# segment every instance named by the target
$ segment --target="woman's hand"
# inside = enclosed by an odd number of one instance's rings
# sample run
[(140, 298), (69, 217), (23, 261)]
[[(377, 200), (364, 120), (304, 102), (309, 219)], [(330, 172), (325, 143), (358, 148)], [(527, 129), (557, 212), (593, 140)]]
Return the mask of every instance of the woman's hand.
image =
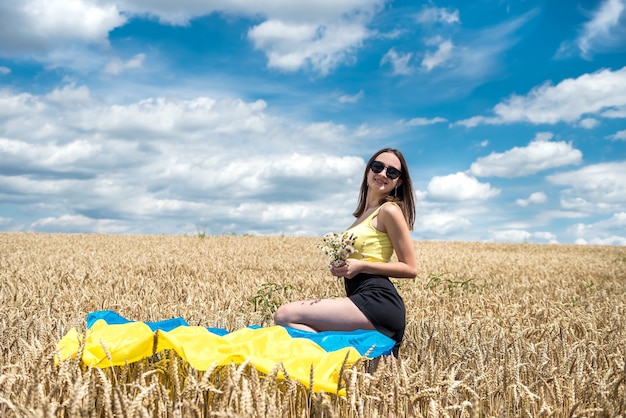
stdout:
[(342, 264), (338, 266), (331, 266), (330, 270), (332, 275), (339, 277), (344, 277), (348, 279), (352, 278), (361, 272), (363, 261), (358, 260), (354, 259), (348, 259)]

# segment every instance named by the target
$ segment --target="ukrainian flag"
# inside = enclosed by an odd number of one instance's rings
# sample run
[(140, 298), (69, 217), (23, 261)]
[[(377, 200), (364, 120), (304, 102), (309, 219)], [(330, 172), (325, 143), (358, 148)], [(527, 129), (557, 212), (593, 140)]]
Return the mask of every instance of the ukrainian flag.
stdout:
[(189, 325), (183, 318), (173, 318), (156, 322), (143, 322), (129, 320), (112, 311), (98, 311), (87, 314), (87, 332), (82, 336), (73, 327), (58, 343), (60, 361), (76, 357), (83, 342), (82, 360), (87, 366), (104, 368), (114, 366), (120, 366), (150, 357), (164, 350), (173, 350), (193, 368), (199, 371), (205, 371), (212, 367), (248, 362), (261, 372), (267, 374), (280, 363), (288, 375), (309, 388), (311, 368), (314, 374), (313, 391), (337, 393), (341, 369), (353, 364), (363, 357), (372, 358), (390, 354), (395, 341), (377, 331), (361, 330), (346, 332), (336, 331), (308, 332), (280, 326), (263, 327), (253, 326), (230, 332), (221, 328), (208, 328)]

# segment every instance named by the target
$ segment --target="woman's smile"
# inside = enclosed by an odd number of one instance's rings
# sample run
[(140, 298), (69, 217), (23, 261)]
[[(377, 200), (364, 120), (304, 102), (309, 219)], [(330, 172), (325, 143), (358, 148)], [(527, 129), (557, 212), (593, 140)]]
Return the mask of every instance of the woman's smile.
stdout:
[(385, 187), (388, 183), (388, 181), (380, 177), (376, 177), (373, 179), (375, 184), (379, 187)]

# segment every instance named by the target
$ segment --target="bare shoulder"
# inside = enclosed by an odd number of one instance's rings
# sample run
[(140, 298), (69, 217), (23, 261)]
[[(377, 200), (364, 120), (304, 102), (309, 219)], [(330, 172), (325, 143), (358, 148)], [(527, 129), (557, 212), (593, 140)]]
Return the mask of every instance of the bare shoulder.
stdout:
[(398, 215), (403, 216), (402, 210), (398, 204), (394, 202), (385, 202), (381, 207), (380, 212), (381, 214), (391, 216), (396, 216)]
[(404, 216), (402, 210), (398, 204), (393, 202), (385, 202), (381, 207), (379, 214), (380, 218), (383, 223), (387, 224), (387, 222), (392, 222), (396, 223), (398, 222), (405, 223)]

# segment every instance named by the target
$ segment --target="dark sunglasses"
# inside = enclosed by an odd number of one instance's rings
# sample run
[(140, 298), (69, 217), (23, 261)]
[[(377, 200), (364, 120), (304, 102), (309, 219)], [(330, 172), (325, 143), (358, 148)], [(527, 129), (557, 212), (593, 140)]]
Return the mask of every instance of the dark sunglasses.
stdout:
[(401, 171), (391, 166), (387, 166), (383, 163), (379, 161), (374, 161), (370, 164), (370, 168), (374, 173), (379, 174), (386, 168), (386, 175), (389, 179), (393, 180), (401, 176)]

